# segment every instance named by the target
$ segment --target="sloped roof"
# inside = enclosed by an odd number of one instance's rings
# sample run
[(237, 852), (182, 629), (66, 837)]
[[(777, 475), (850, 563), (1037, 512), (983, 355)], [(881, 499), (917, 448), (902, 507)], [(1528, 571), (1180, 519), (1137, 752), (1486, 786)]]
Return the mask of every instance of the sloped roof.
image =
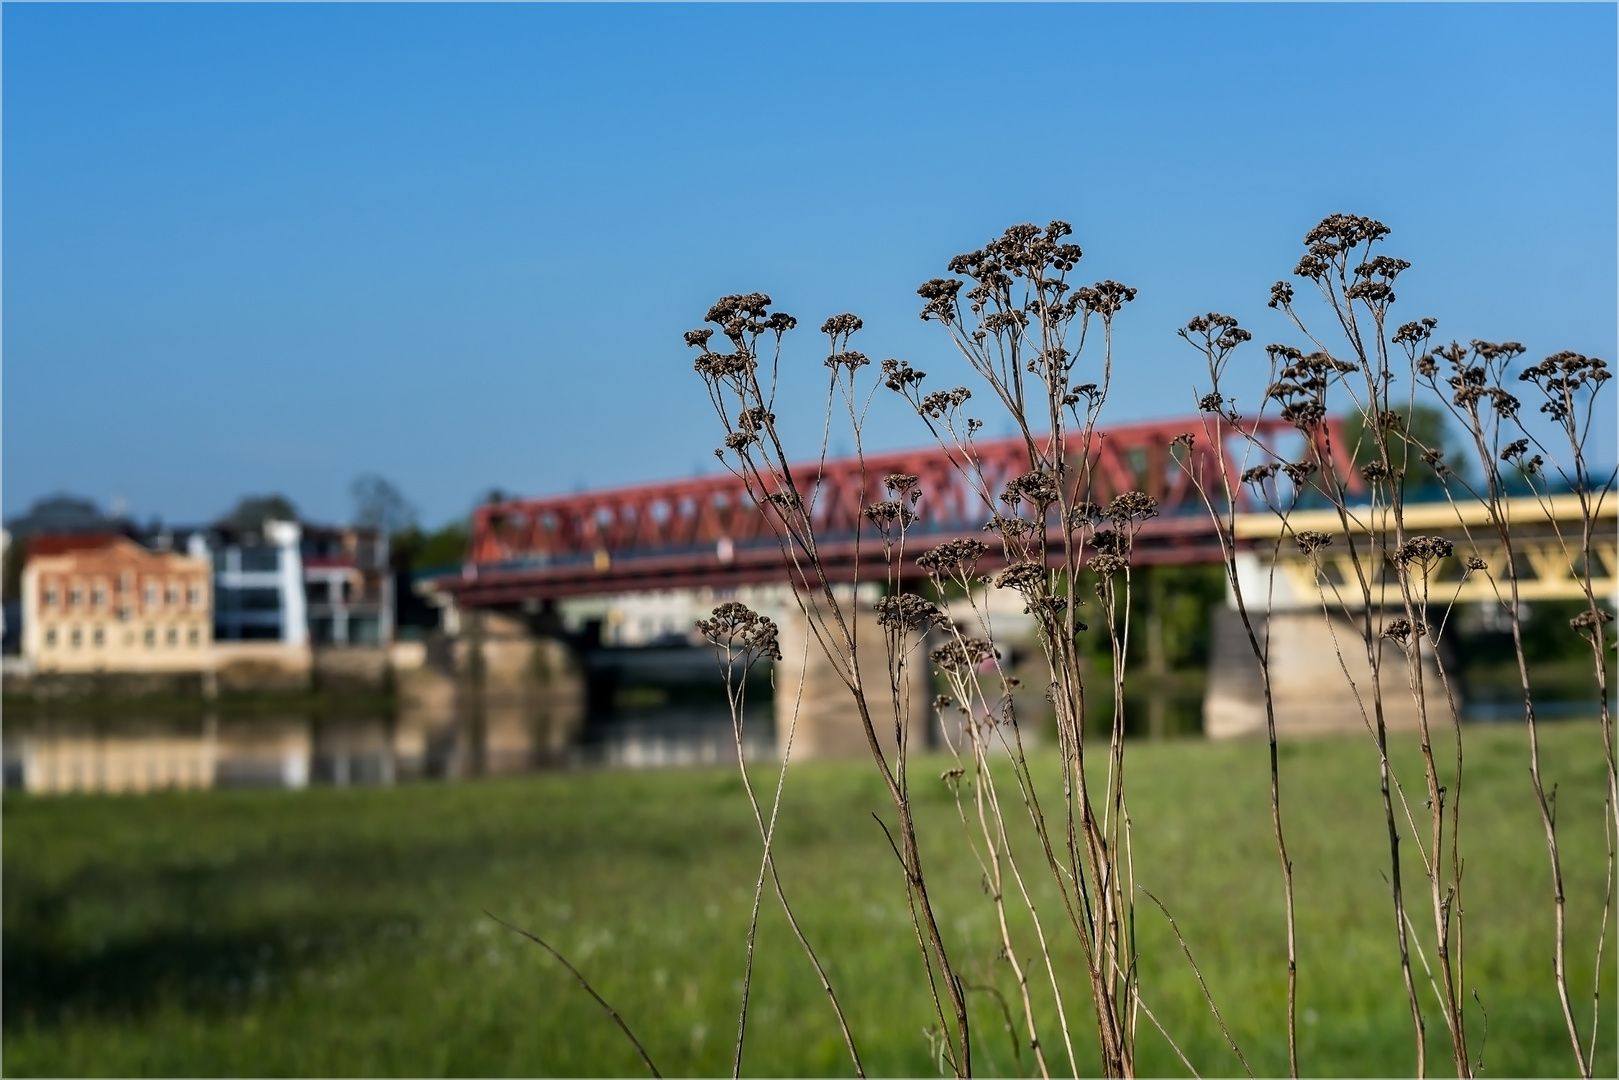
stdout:
[(63, 554), (76, 551), (96, 550), (121, 542), (130, 543), (125, 536), (113, 533), (86, 533), (80, 534), (35, 535), (27, 538), (27, 551), (29, 556), (46, 556)]

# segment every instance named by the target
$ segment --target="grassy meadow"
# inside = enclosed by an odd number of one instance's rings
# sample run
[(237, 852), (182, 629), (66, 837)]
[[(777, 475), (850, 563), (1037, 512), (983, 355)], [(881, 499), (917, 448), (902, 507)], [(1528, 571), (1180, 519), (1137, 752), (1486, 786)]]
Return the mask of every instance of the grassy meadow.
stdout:
[[(653, 773), (567, 773), (463, 784), (110, 798), (4, 796), (3, 1065), (9, 1075), (639, 1074), (640, 1062), (606, 1018), (550, 956), (492, 923), (485, 909), (550, 939), (623, 1014), (666, 1074), (728, 1074), (758, 840), (735, 771), (696, 769)], [(1263, 743), (1138, 743), (1131, 748), (1133, 840), (1138, 880), (1171, 907), (1243, 1049), (1259, 1073), (1285, 1073), (1282, 896), (1270, 833)], [(1284, 792), (1299, 901), (1301, 1067), (1315, 1075), (1410, 1075), (1415, 1063), (1393, 941), (1375, 757), (1365, 737), (1285, 745)], [(931, 1075), (930, 1008), (894, 858), (872, 815), (893, 817), (869, 762), (796, 765), (789, 775), (778, 856), (788, 891), (844, 1002), (870, 1074)], [(1549, 877), (1518, 728), (1470, 728), (1464, 814), (1468, 970), (1481, 1004), (1469, 1013), (1487, 1075), (1570, 1075), (1573, 1068), (1551, 980)], [(851, 1072), (827, 1004), (776, 906), (765, 903), (744, 1072), (777, 1076)], [(1570, 958), (1582, 1028), (1590, 1029), (1594, 945), (1604, 886), (1602, 765), (1597, 727), (1572, 721), (1545, 729), (1547, 777), (1557, 783), (1571, 917)], [(1014, 994), (987, 898), (941, 773), (945, 759), (915, 761), (928, 867), (954, 958), (969, 982)], [(1137, 916), (1146, 1000), (1204, 1075), (1238, 1074), (1163, 917), (1144, 900)], [(1034, 859), (1026, 864), (1055, 938), (1081, 1071), (1096, 1070), (1080, 960), (1057, 924), (1054, 892)], [(974, 1066), (983, 1075), (1020, 1072), (994, 996), (976, 991)], [(1613, 941), (1604, 966), (1598, 1075), (1615, 1075)], [(1141, 1073), (1184, 1076), (1185, 1068), (1143, 1019)], [(1034, 981), (1053, 1069), (1067, 1068), (1044, 979)], [(1449, 1071), (1445, 1035), (1430, 1007), (1430, 1071)], [(1398, 761), (1422, 814), (1415, 747), (1402, 744)], [(1411, 889), (1412, 920), (1430, 925), (1421, 884)], [(1057, 761), (1046, 752), (1037, 766), (1053, 778)], [(1027, 919), (1016, 930), (1034, 956)]]

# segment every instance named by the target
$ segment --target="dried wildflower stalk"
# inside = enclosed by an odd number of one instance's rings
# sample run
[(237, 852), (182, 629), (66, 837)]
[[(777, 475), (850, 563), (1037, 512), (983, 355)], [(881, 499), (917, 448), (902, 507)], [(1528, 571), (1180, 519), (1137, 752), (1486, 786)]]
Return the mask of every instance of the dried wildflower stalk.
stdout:
[[(1391, 896), (1403, 978), (1413, 1022), (1418, 1075), (1426, 1074), (1425, 1019), (1411, 962), (1412, 924), (1406, 912), (1399, 819), (1406, 818), (1428, 888), (1434, 933), (1434, 987), (1458, 1076), (1471, 1075), (1464, 1010), (1463, 918), (1459, 834), (1463, 759), (1459, 716), (1447, 687), (1455, 761), (1447, 783), (1442, 782), (1430, 722), (1430, 688), (1425, 685), (1423, 638), (1430, 637), (1429, 582), (1445, 540), (1408, 535), (1405, 525), (1404, 449), (1390, 348), (1401, 339), (1387, 327), (1395, 280), (1410, 264), (1375, 251), (1389, 228), (1371, 219), (1339, 214), (1325, 219), (1305, 236), (1306, 253), (1293, 273), (1316, 285), (1341, 334), (1346, 356), (1336, 357), (1304, 321), (1295, 306), (1292, 286), (1284, 281), (1273, 286), (1270, 300), (1314, 346), (1310, 352), (1284, 344), (1267, 346), (1274, 376), (1264, 398), (1306, 435), (1311, 466), (1305, 476), (1335, 509), (1353, 569), (1361, 639), (1370, 672), (1365, 689), (1354, 687), (1366, 713), (1379, 758), (1380, 790), (1389, 842)], [(1428, 812), (1426, 843), (1388, 758), (1383, 653), (1385, 640), (1400, 649), (1419, 734)], [(1364, 421), (1366, 462), (1361, 476), (1370, 487), (1371, 511), (1350, 505), (1350, 478), (1332, 467), (1330, 437), (1323, 425), (1333, 388), (1347, 394)], [(1391, 579), (1398, 587), (1400, 617), (1384, 617), (1385, 589)], [(1312, 558), (1332, 537), (1299, 534), (1300, 550)]]
[[(1299, 1076), (1297, 1044), (1297, 950), (1293, 868), (1287, 849), (1283, 820), (1275, 704), (1271, 677), (1269, 624), (1256, 628), (1238, 570), (1235, 523), (1240, 497), (1228, 442), (1233, 432), (1244, 433), (1243, 418), (1221, 390), (1223, 378), (1235, 350), (1253, 336), (1228, 315), (1211, 313), (1193, 318), (1178, 333), (1204, 355), (1211, 388), (1197, 401), (1203, 416), (1203, 454), (1195, 453), (1196, 437), (1190, 433), (1180, 436), (1183, 451), (1177, 458), (1215, 524), (1227, 581), (1251, 651), (1257, 660), (1266, 723), (1271, 821), (1283, 882), (1287, 962), (1286, 1033), (1290, 1077)], [(1277, 505), (1275, 477), (1286, 467), (1288, 477), (1308, 475), (1299, 463), (1287, 463), (1257, 439), (1248, 439), (1247, 448), (1260, 450), (1268, 460), (1241, 470), (1239, 482), (1251, 485), (1265, 503), (1278, 513), (1282, 527), (1277, 536), (1263, 610), (1268, 612), (1272, 604), (1276, 555), (1288, 526), (1288, 517), (1303, 491), (1303, 484), (1291, 483), (1287, 503)]]
[[(821, 558), (815, 515), (818, 475), (796, 475), (783, 445), (774, 414), (782, 337), (797, 325), (792, 315), (770, 311), (770, 297), (756, 293), (723, 297), (709, 311), (705, 320), (718, 328), (731, 351), (718, 353), (709, 347), (715, 331), (706, 327), (687, 333), (687, 345), (702, 350), (694, 363), (726, 430), (723, 448), (715, 453), (745, 484), (752, 500), (767, 513), (798, 589), (794, 594), (809, 629), (845, 685), (898, 818), (897, 853), (902, 866), (907, 898), (936, 1013), (936, 1043), (941, 1060), (960, 1077), (971, 1073), (971, 1041), (964, 987), (951, 962), (929, 893), (917, 838), (909, 784), (907, 744), (911, 711), (904, 680), (906, 656), (889, 651), (887, 696), (896, 748), (893, 761), (885, 754), (879, 735), (881, 690), (865, 686), (858, 656), (857, 621), (852, 604), (841, 597)], [(856, 315), (846, 314), (830, 317), (821, 328), (829, 339), (827, 422), (841, 394), (860, 455), (864, 405), (856, 390), (856, 375), (869, 361), (849, 343), (862, 324)], [(905, 529), (915, 513), (902, 499), (871, 499), (860, 493), (865, 517), (883, 536), (883, 542), (896, 568), (902, 555)], [(858, 533), (855, 565), (859, 566)]]
[[(1016, 426), (1027, 451), (1028, 470), (1015, 477), (989, 477), (973, 445), (981, 422), (962, 413), (968, 388), (923, 392), (924, 375), (901, 360), (884, 363), (884, 382), (910, 402), (990, 513), (984, 529), (997, 541), (1006, 569), (975, 582), (972, 567), (986, 546), (948, 543), (919, 560), (941, 592), (951, 582), (966, 593), (982, 637), (970, 636), (950, 622), (948, 643), (932, 654), (962, 712), (965, 759), (987, 878), (1001, 921), (1005, 952), (1013, 952), (1005, 925), (1002, 882), (1010, 875), (1033, 922), (1056, 1004), (1071, 1068), (1076, 1069), (1063, 999), (1042, 922), (1011, 849), (989, 757), (995, 745), (1010, 757), (1018, 790), (1073, 932), (1084, 952), (1104, 1075), (1133, 1076), (1139, 995), (1133, 871), (1126, 792), (1123, 681), (1128, 649), (1132, 554), (1139, 523), (1157, 514), (1155, 501), (1141, 491), (1113, 492), (1105, 504), (1092, 475), (1094, 429), (1111, 381), (1113, 319), (1136, 291), (1111, 280), (1076, 288), (1067, 281), (1082, 255), (1065, 222), (1045, 226), (1016, 225), (981, 249), (951, 259), (950, 278), (936, 278), (922, 285), (923, 319), (937, 323)], [(993, 654), (987, 613), (970, 602), (977, 583), (1018, 591), (1039, 630), (1063, 762), (1062, 832), (1054, 834), (1024, 756), (1013, 704), (1014, 681)], [(1086, 766), (1085, 675), (1078, 645), (1081, 571), (1093, 573), (1112, 658), (1112, 714), (1100, 792)], [(1097, 381), (1078, 382), (1077, 363), (1093, 329), (1101, 336)], [(1039, 1046), (1024, 972), (1013, 958), (1031, 1042)]]
[[(1593, 478), (1584, 452), (1591, 429), (1597, 392), (1611, 376), (1602, 360), (1562, 351), (1520, 371), (1516, 379), (1533, 387), (1543, 399), (1540, 408), (1565, 441), (1569, 455), (1564, 463), (1520, 418), (1521, 401), (1505, 387), (1512, 365), (1526, 350), (1518, 342), (1429, 345), (1437, 321), (1430, 318), (1401, 326), (1395, 337), (1405, 348), (1417, 377), (1466, 432), (1483, 477), (1476, 488), (1445, 465), (1438, 450), (1408, 439), (1438, 473), (1454, 506), (1458, 496), (1484, 505), (1502, 564), (1491, 578), (1511, 630), (1530, 749), (1530, 773), (1550, 865), (1554, 918), (1553, 969), (1557, 994), (1579, 1073), (1590, 1077), (1600, 1016), (1599, 988), (1606, 928), (1612, 901), (1611, 885), (1604, 899), (1597, 943), (1590, 1040), (1583, 1047), (1567, 977), (1567, 903), (1554, 802), (1542, 776), (1537, 723), (1523, 641), (1519, 574), (1512, 530), (1526, 523), (1512, 521), (1504, 465), (1511, 467), (1534, 494), (1582, 591), (1586, 607), (1570, 624), (1590, 646), (1599, 707), (1607, 782), (1605, 823), (1611, 879), (1615, 814), (1619, 814), (1612, 718), (1608, 696), (1605, 624), (1613, 619), (1595, 595), (1592, 580), (1593, 540), (1599, 508), (1613, 493), (1614, 477)], [(1565, 490), (1576, 497), (1580, 512), (1579, 535), (1573, 546), (1551, 503), (1551, 474), (1555, 472)], [(1489, 573), (1488, 565), (1475, 554), (1468, 570)]]
[[(1308, 327), (1295, 306), (1292, 285), (1277, 282), (1269, 305), (1283, 312), (1312, 345), (1311, 351), (1271, 344), (1272, 381), (1265, 397), (1309, 437), (1315, 486), (1336, 509), (1355, 572), (1361, 635), (1371, 672), (1369, 720), (1378, 746), (1398, 939), (1416, 1038), (1418, 1073), (1425, 1071), (1423, 1014), (1409, 955), (1415, 948), (1438, 1000), (1459, 1077), (1472, 1074), (1465, 1014), (1465, 930), (1459, 838), (1464, 759), (1455, 690), (1439, 665), (1440, 688), (1424, 686), (1423, 641), (1437, 645), (1463, 580), (1490, 572), (1457, 499), (1483, 506), (1503, 564), (1491, 578), (1511, 626), (1530, 747), (1530, 772), (1550, 862), (1555, 931), (1552, 955), (1555, 986), (1579, 1072), (1588, 1077), (1595, 1040), (1583, 1047), (1566, 978), (1566, 901), (1555, 814), (1541, 772), (1538, 733), (1523, 642), (1514, 531), (1502, 462), (1515, 467), (1535, 491), (1585, 594), (1586, 611), (1573, 622), (1591, 646), (1600, 704), (1608, 783), (1605, 833), (1618, 806), (1602, 624), (1608, 616), (1592, 589), (1591, 549), (1596, 513), (1614, 481), (1594, 482), (1583, 458), (1595, 391), (1609, 376), (1602, 361), (1562, 352), (1518, 375), (1542, 391), (1546, 412), (1568, 442), (1571, 463), (1562, 473), (1563, 486), (1578, 495), (1581, 523), (1576, 556), (1553, 511), (1545, 476), (1544, 446), (1519, 418), (1520, 402), (1503, 384), (1523, 346), (1511, 342), (1429, 347), (1436, 320), (1423, 319), (1392, 327), (1393, 282), (1410, 264), (1375, 251), (1390, 230), (1372, 219), (1333, 214), (1311, 231), (1295, 276), (1315, 283), (1347, 345), (1346, 360), (1335, 356)], [(1420, 737), (1428, 818), (1425, 838), (1387, 759), (1381, 642), (1401, 650)], [(1352, 507), (1346, 497), (1351, 479), (1331, 468), (1321, 425), (1333, 387), (1348, 394), (1365, 430), (1360, 478), (1370, 487), (1371, 507)], [(1430, 391), (1466, 431), (1483, 475), (1477, 489), (1445, 463), (1442, 447), (1425, 445), (1403, 421), (1414, 414), (1418, 387)], [(1450, 539), (1408, 532), (1405, 522), (1407, 467), (1432, 471), (1456, 513), (1471, 552), (1458, 552)], [(1403, 903), (1398, 825), (1404, 816), (1428, 885), (1434, 959), (1432, 965)], [(1440, 689), (1449, 716), (1454, 752), (1443, 783), (1429, 721)], [(1301, 531), (1295, 538), (1302, 553), (1317, 562), (1324, 611), (1331, 611), (1318, 554), (1335, 536)], [(1461, 574), (1450, 599), (1432, 595), (1446, 560), (1461, 561)], [(1599, 974), (1611, 892), (1596, 945)], [(1403, 402), (1395, 394), (1402, 379), (1407, 390)]]
[(820, 960), (804, 934), (789, 903), (778, 875), (772, 849), (796, 721), (789, 727), (768, 820), (762, 812), (747, 769), (744, 748), (744, 732), (747, 680), (752, 667), (760, 660), (780, 660), (779, 630), (772, 620), (735, 601), (715, 607), (710, 619), (697, 621), (697, 630), (716, 648), (716, 657), (724, 682), (732, 723), (739, 771), (762, 841), (762, 857), (753, 898), (746, 942), (746, 957), (733, 1059), (733, 1077), (740, 1076), (749, 1007), (755, 942), (764, 884), (767, 873), (790, 927), (813, 966), (837, 1020), (857, 1075), (865, 1076), (856, 1044), (834, 990)]

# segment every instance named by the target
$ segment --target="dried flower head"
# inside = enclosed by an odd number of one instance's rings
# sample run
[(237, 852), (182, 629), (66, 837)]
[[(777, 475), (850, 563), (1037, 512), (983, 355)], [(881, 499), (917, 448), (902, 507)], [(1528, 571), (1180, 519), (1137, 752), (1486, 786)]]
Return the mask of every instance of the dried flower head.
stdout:
[(757, 365), (753, 357), (744, 350), (734, 353), (723, 353), (704, 352), (695, 359), (693, 365), (695, 371), (706, 378), (713, 379), (722, 379), (733, 378), (754, 371)]
[(1396, 331), (1393, 338), (1395, 344), (1408, 346), (1413, 350), (1421, 348), (1430, 337), (1437, 324), (1437, 320), (1429, 316), (1419, 320), (1402, 324)]
[[(762, 292), (721, 297), (710, 309), (704, 320), (720, 327), (721, 332), (741, 350), (745, 342), (766, 333), (774, 333), (779, 337), (796, 326), (796, 319), (784, 313), (769, 313), (771, 298)], [(692, 336), (688, 333), (688, 344)]]
[(1426, 571), (1454, 552), (1454, 545), (1450, 540), (1436, 536), (1413, 536), (1401, 544), (1395, 555), (1395, 561), (1402, 566), (1417, 565)]
[(925, 372), (914, 370), (906, 361), (890, 358), (882, 361), (881, 370), (884, 385), (891, 390), (904, 393), (907, 387), (918, 384), (926, 377)]
[(1440, 477), (1444, 477), (1450, 474), (1452, 470), (1443, 460), (1444, 453), (1442, 448), (1434, 447), (1424, 451), (1421, 456), (1422, 460)]
[(851, 375), (861, 367), (867, 366), (870, 362), (864, 354), (853, 350), (831, 353), (824, 362), (825, 366), (833, 370), (846, 369)]
[(1479, 571), (1484, 571), (1488, 569), (1488, 564), (1483, 558), (1477, 555), (1471, 555), (1465, 561), (1466, 570), (1470, 572)]
[(1010, 480), (1000, 496), (1001, 501), (1015, 507), (1022, 499), (1026, 499), (1041, 512), (1057, 500), (1060, 494), (1055, 476), (1049, 469), (1037, 468)]
[(696, 626), (706, 639), (716, 646), (746, 656), (749, 663), (753, 658), (766, 656), (779, 661), (782, 657), (779, 646), (779, 631), (774, 621), (737, 602), (729, 602), (714, 608), (710, 619), (697, 621)]
[(1122, 555), (1127, 555), (1131, 548), (1131, 538), (1129, 532), (1116, 529), (1106, 529), (1095, 532), (1091, 538), (1091, 545), (1094, 550), (1099, 553)]
[(1010, 544), (1030, 538), (1040, 532), (1040, 527), (1026, 519), (1004, 515), (993, 515), (982, 527), (983, 531), (998, 533), (1004, 541)]
[(886, 500), (869, 505), (864, 511), (864, 515), (876, 525), (885, 535), (895, 528), (902, 530), (906, 528), (917, 519), (917, 515), (910, 507), (900, 500)]
[(1071, 507), (1069, 514), (1068, 526), (1075, 529), (1093, 526), (1106, 518), (1105, 508), (1093, 502), (1087, 501), (1080, 501)]
[(1075, 289), (1075, 297), (1080, 303), (1083, 310), (1109, 320), (1127, 303), (1133, 301), (1137, 294), (1137, 290), (1114, 281), (1108, 280), (1096, 283), (1094, 287)]
[(737, 425), (739, 430), (751, 433), (755, 433), (773, 424), (776, 418), (774, 413), (770, 412), (763, 406), (757, 406), (743, 410), (739, 415)]
[(863, 326), (863, 321), (857, 316), (851, 313), (842, 313), (827, 318), (820, 329), (822, 333), (834, 339), (845, 338), (860, 330)]
[(955, 321), (957, 314), (956, 297), (963, 284), (961, 280), (936, 278), (925, 283), (918, 289), (918, 293), (926, 302), (921, 313), (921, 318), (925, 321), (930, 319), (947, 323)]
[(1556, 421), (1566, 422), (1572, 414), (1572, 404), (1576, 396), (1587, 390), (1595, 390), (1612, 377), (1605, 362), (1598, 358), (1591, 358), (1572, 351), (1563, 351), (1550, 356), (1541, 362), (1526, 369), (1519, 376), (1520, 380), (1535, 384), (1548, 398), (1540, 410)]
[(1014, 588), (1027, 593), (1036, 593), (1044, 590), (1047, 582), (1046, 568), (1039, 562), (1031, 560), (1015, 563), (994, 576), (994, 585), (998, 588)]
[(932, 419), (941, 419), (954, 409), (959, 407), (972, 397), (971, 392), (967, 387), (957, 387), (950, 390), (933, 391), (922, 398), (917, 407), (921, 414)]
[[(1041, 594), (1028, 597), (1024, 609), (1025, 613), (1033, 615), (1048, 625), (1054, 624), (1060, 620), (1067, 606), (1067, 601), (1064, 597), (1051, 594)], [(1080, 631), (1087, 628), (1082, 624), (1077, 624)]]
[(1189, 339), (1195, 336), (1203, 337), (1204, 345), (1210, 350), (1219, 354), (1229, 353), (1239, 345), (1252, 339), (1252, 335), (1240, 327), (1235, 318), (1219, 313), (1210, 313), (1192, 318), (1179, 332), (1181, 336)]
[(934, 575), (969, 570), (988, 550), (988, 545), (976, 539), (966, 538), (948, 541), (917, 557), (917, 564)]
[(964, 638), (951, 641), (931, 651), (929, 657), (931, 661), (946, 670), (959, 672), (972, 670), (990, 658), (998, 658), (1000, 654), (989, 641), (975, 638)]
[(1316, 551), (1333, 543), (1333, 538), (1331, 534), (1317, 531), (1307, 530), (1298, 533), (1294, 539), (1301, 552), (1307, 555), (1313, 555)]
[(1318, 467), (1315, 461), (1303, 460), (1282, 465), (1282, 470), (1293, 484), (1302, 485), (1316, 472)]
[(1129, 564), (1125, 557), (1118, 555), (1106, 553), (1094, 555), (1088, 563), (1088, 567), (1102, 579), (1110, 578), (1117, 573), (1128, 568)]
[(888, 629), (902, 632), (914, 629), (926, 630), (931, 627), (947, 628), (950, 624), (948, 616), (932, 601), (912, 593), (899, 593), (879, 598), (875, 605), (879, 624)]
[(1151, 496), (1141, 491), (1129, 491), (1115, 496), (1107, 505), (1105, 512), (1108, 518), (1120, 527), (1131, 521), (1147, 520), (1158, 515), (1157, 501)]
[(1320, 402), (1314, 400), (1288, 404), (1281, 411), (1281, 417), (1304, 431), (1318, 425), (1326, 418), (1326, 406)]
[(766, 495), (766, 501), (776, 506), (783, 511), (803, 509), (803, 500), (798, 493), (788, 490), (779, 490)]
[(1601, 607), (1588, 608), (1571, 619), (1569, 625), (1577, 631), (1585, 631), (1595, 629), (1608, 622), (1613, 621), (1614, 615)]
[(1088, 399), (1092, 404), (1096, 403), (1100, 396), (1100, 391), (1096, 383), (1084, 383), (1074, 387), (1062, 397), (1063, 405), (1070, 407), (1076, 407), (1082, 399)]

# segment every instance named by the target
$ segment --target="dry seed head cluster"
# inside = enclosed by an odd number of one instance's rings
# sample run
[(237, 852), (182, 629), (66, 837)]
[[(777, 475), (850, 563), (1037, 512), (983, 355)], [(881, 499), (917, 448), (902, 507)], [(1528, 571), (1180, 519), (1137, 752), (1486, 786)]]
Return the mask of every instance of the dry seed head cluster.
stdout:
[(711, 618), (697, 621), (696, 625), (699, 632), (712, 644), (736, 652), (780, 660), (779, 631), (774, 621), (756, 612), (739, 602), (728, 602), (713, 609)]

